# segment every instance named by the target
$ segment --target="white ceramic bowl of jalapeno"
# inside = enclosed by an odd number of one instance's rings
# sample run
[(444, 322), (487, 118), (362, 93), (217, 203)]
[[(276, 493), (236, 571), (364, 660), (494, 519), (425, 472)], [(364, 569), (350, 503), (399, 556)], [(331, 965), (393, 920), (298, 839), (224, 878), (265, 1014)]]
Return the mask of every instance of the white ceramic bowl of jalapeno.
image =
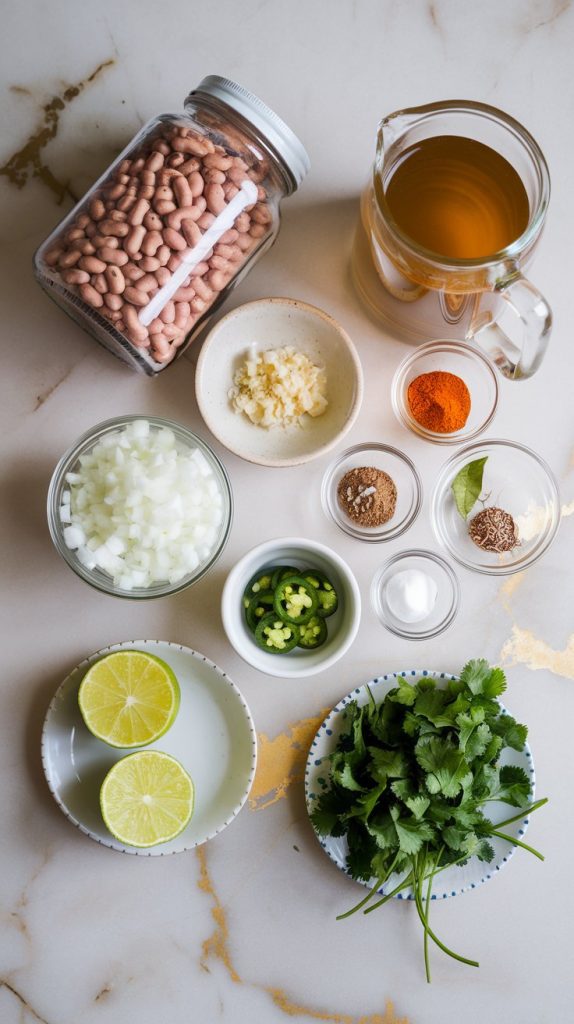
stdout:
[(237, 653), (249, 664), (268, 675), (290, 678), (302, 678), (316, 674), (333, 665), (348, 649), (356, 636), (360, 622), (361, 602), (358, 585), (351, 570), (341, 557), (325, 545), (302, 538), (288, 537), (265, 542), (251, 549), (229, 573), (222, 593), (222, 619), (227, 638)]

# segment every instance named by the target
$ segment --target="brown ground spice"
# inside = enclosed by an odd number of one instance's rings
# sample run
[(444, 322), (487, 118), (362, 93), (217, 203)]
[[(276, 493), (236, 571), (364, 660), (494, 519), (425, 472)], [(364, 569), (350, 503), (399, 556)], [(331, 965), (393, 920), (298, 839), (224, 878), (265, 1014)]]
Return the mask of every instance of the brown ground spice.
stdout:
[(473, 517), (469, 525), (469, 536), (474, 543), (484, 550), (500, 553), (509, 551), (520, 544), (517, 526), (512, 516), (504, 510), (497, 507), (487, 507)]
[(358, 467), (347, 472), (338, 483), (337, 493), (340, 506), (349, 518), (364, 527), (376, 527), (382, 525), (391, 519), (395, 512), (397, 496), (396, 484), (388, 474), (374, 467)]

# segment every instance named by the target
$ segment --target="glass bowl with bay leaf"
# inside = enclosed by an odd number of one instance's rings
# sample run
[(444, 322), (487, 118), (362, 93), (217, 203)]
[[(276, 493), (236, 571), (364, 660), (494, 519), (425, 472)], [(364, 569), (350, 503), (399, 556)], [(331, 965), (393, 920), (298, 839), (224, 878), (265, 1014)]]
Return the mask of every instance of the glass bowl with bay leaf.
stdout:
[(517, 442), (495, 439), (468, 445), (446, 462), (440, 473), (432, 495), (431, 518), (436, 537), (453, 558), (468, 569), (490, 575), (507, 575), (524, 570), (538, 560), (547, 549), (555, 537), (560, 522), (560, 500), (557, 482), (550, 468), (538, 454)]

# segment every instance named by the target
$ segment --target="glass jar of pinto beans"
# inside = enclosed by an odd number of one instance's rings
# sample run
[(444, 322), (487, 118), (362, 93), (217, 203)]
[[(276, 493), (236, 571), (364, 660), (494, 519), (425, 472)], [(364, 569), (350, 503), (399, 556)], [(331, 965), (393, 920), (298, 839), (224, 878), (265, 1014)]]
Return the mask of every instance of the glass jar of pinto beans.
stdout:
[(184, 350), (260, 256), (271, 246), (278, 232), (280, 199), (295, 192), (309, 169), (309, 160), (303, 145), (282, 120), (255, 96), (228, 79), (209, 75), (188, 97), (182, 115), (161, 115), (142, 128), (107, 171), (42, 244), (35, 255), (35, 273), (40, 284), (65, 311), (116, 356), (148, 375), (155, 375)]

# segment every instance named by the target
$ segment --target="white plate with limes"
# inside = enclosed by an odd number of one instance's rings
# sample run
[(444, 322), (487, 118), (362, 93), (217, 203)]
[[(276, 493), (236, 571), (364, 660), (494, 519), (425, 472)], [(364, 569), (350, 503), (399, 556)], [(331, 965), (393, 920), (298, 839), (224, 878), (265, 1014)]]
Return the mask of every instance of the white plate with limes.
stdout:
[[(247, 798), (255, 775), (257, 752), (256, 734), (250, 711), (239, 689), (225, 673), (206, 657), (191, 649), (171, 642), (144, 640), (119, 643), (100, 650), (79, 664), (60, 685), (48, 708), (42, 735), (42, 761), (49, 788), (62, 811), (77, 828), (100, 844), (125, 853), (149, 856), (182, 852), (200, 845), (221, 832), (238, 814)], [(112, 746), (93, 735), (85, 725), (78, 703), (78, 689), (88, 670), (98, 661), (114, 651), (141, 651), (159, 658), (169, 666), (179, 682), (180, 704), (173, 722), (160, 738), (140, 749), (148, 751), (156, 750), (175, 758), (192, 779), (195, 792), (193, 813), (188, 823), (176, 838), (145, 848), (125, 844), (113, 836), (104, 823), (100, 803), (100, 790), (109, 771), (117, 762), (134, 752), (134, 747), (124, 748)]]

